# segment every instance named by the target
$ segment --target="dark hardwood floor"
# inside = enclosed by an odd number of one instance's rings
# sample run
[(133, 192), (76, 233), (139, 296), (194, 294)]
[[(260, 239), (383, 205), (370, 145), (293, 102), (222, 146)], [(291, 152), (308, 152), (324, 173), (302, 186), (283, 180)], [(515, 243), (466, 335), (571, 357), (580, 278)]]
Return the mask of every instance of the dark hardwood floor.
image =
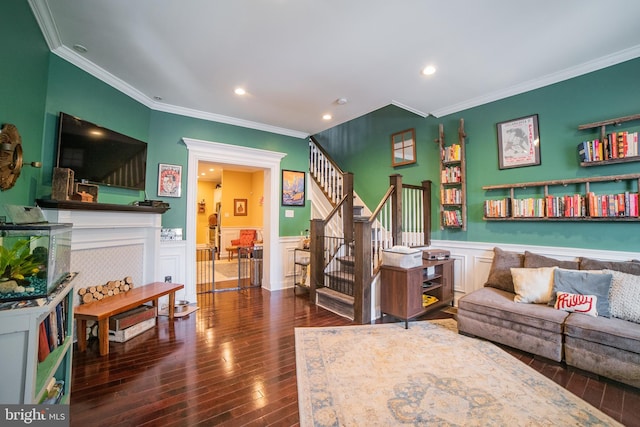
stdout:
[[(159, 317), (158, 326), (125, 343), (111, 343), (109, 356), (98, 356), (97, 341), (90, 341), (87, 353), (74, 352), (71, 403), (71, 426), (243, 426), (287, 426), (299, 424), (294, 341), (294, 327), (350, 325), (350, 321), (325, 310), (309, 304), (307, 295), (300, 291), (296, 297), (291, 289), (271, 293), (260, 289), (244, 290), (200, 295), (196, 312), (170, 323), (166, 317)], [(640, 426), (640, 390), (607, 381), (601, 381), (591, 375), (566, 369), (563, 365), (542, 361), (515, 350), (507, 350), (517, 358), (628, 426)], [(451, 314), (439, 313), (430, 317), (447, 317)]]

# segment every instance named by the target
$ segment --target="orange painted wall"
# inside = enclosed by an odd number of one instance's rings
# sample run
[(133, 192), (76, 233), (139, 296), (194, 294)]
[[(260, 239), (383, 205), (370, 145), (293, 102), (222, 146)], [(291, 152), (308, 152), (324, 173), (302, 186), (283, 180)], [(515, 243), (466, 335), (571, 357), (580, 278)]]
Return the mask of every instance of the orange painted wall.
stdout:
[[(263, 226), (263, 207), (264, 177), (263, 171), (249, 172), (223, 171), (222, 176), (222, 198), (221, 221), (221, 227), (237, 227), (260, 228)], [(234, 215), (234, 199), (246, 199), (247, 215)]]

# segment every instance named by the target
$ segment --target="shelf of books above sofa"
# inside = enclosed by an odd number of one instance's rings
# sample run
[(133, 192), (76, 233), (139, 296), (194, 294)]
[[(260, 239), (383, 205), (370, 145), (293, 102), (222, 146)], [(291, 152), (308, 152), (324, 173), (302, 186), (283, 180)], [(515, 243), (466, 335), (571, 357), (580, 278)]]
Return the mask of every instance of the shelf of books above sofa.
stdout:
[(600, 128), (600, 134), (599, 138), (583, 141), (578, 144), (577, 149), (581, 167), (585, 167), (635, 162), (640, 161), (640, 153), (638, 147), (638, 131), (634, 132), (626, 130), (607, 133), (606, 127), (611, 125), (618, 126), (626, 122), (640, 120), (640, 114), (636, 114), (602, 121), (585, 124), (578, 126), (578, 130), (585, 130), (589, 129)]
[[(640, 174), (628, 174), (624, 175), (606, 176), (496, 185), (482, 187), (484, 191), (508, 190), (508, 195), (498, 199), (488, 199), (484, 201), (483, 219), (489, 221), (620, 221), (635, 222), (640, 221), (639, 214), (639, 200)], [(549, 194), (549, 187), (559, 186), (564, 187), (575, 185), (583, 190), (569, 194)], [(600, 191), (596, 192), (590, 191), (593, 183), (619, 183), (619, 188), (612, 192), (610, 186), (606, 192)], [(522, 193), (516, 197), (516, 190)]]

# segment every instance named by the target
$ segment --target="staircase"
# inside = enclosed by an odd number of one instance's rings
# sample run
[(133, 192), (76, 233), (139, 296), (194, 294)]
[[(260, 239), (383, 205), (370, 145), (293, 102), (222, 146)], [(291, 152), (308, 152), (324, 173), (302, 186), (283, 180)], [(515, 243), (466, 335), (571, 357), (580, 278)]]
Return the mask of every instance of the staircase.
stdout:
[(311, 302), (360, 324), (371, 322), (371, 290), (373, 280), (377, 274), (383, 249), (399, 244), (410, 246), (424, 246), (429, 244), (430, 234), (430, 181), (423, 181), (421, 186), (403, 185), (401, 175), (391, 175), (389, 187), (378, 206), (371, 215), (362, 216), (363, 206), (354, 206), (353, 175), (342, 171), (312, 137), (310, 143), (310, 174), (324, 195), (325, 203), (329, 203), (332, 209), (321, 219), (312, 219), (310, 229), (311, 275), (309, 295)]
[(331, 268), (325, 270), (324, 275), (324, 287), (316, 289), (316, 304), (321, 307), (347, 318), (354, 320), (354, 290), (356, 281), (355, 274), (355, 256), (351, 255), (344, 255), (335, 257), (335, 262)]

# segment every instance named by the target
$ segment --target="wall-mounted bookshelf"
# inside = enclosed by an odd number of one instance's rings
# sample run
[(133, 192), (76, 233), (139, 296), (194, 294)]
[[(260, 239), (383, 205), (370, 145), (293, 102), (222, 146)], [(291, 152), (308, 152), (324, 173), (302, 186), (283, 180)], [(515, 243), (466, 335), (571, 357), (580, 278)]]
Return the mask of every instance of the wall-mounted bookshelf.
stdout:
[(600, 128), (600, 137), (594, 140), (581, 142), (578, 146), (578, 153), (580, 157), (580, 166), (587, 167), (636, 162), (640, 162), (640, 153), (638, 150), (638, 132), (629, 132), (627, 131), (607, 133), (607, 126), (617, 126), (623, 123), (633, 121), (640, 120), (640, 114), (637, 114), (579, 125), (577, 130), (584, 130)]
[(465, 140), (466, 136), (464, 129), (464, 120), (460, 119), (457, 144), (446, 145), (445, 141), (443, 125), (439, 124), (439, 131), (438, 138), (434, 141), (439, 144), (440, 156), (440, 226), (442, 230), (446, 228), (466, 230), (467, 222), (466, 183)]
[[(508, 196), (500, 199), (486, 199), (484, 206), (484, 220), (493, 221), (624, 221), (635, 222), (640, 221), (638, 213), (638, 203), (640, 184), (640, 174), (619, 175), (507, 184), (494, 185), (481, 187), (484, 191), (508, 190)], [(549, 187), (579, 185), (583, 188), (584, 192), (561, 195), (550, 194)], [(592, 192), (592, 183), (621, 183), (625, 187), (615, 192)], [(517, 195), (517, 191), (536, 188), (543, 192), (539, 197), (525, 197)]]

